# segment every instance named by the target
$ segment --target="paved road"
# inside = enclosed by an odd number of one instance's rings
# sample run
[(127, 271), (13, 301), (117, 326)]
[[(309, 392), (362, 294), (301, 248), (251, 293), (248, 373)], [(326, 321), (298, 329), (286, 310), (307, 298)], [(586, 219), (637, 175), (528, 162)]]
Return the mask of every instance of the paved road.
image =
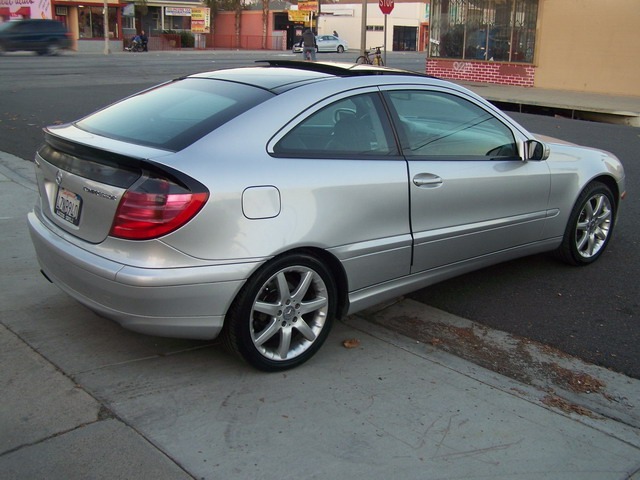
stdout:
[[(633, 128), (526, 115), (514, 114), (529, 130), (612, 151), (622, 159), (627, 171), (629, 197), (625, 203), (619, 227), (607, 253), (599, 262), (587, 268), (569, 268), (546, 256), (538, 256), (507, 263), (458, 278), (415, 293), (413, 298), (472, 320), (550, 345), (594, 363), (640, 378), (640, 328), (638, 324), (638, 240), (640, 232), (635, 220), (640, 213), (640, 203), (634, 193), (640, 190), (640, 175), (637, 154), (640, 149), (640, 131)], [(296, 58), (287, 52), (215, 52), (183, 54), (167, 53), (65, 56), (54, 58), (25, 55), (7, 55), (0, 63), (0, 89), (3, 93), (0, 105), (0, 149), (29, 160), (42, 140), (41, 128), (49, 124), (70, 121), (124, 96), (177, 76), (209, 69), (251, 64), (256, 59), (269, 57)], [(425, 59), (419, 54), (395, 54), (388, 57), (390, 65), (421, 71)], [(350, 54), (321, 54), (322, 59), (347, 60)]]

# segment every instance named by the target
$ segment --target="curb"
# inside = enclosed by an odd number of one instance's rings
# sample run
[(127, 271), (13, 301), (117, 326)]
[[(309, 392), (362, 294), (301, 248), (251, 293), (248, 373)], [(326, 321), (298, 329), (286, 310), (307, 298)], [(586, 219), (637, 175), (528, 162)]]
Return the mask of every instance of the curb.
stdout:
[[(448, 353), (491, 371), (529, 386), (532, 390), (511, 390), (529, 400), (542, 404), (547, 408), (601, 429), (635, 446), (640, 447), (640, 381), (598, 366), (587, 363), (554, 348), (464, 319), (410, 299), (400, 298), (393, 303), (379, 305), (357, 315), (376, 325), (410, 338), (418, 345), (426, 345), (431, 349)], [(611, 419), (624, 428), (615, 427), (616, 434), (608, 428)]]

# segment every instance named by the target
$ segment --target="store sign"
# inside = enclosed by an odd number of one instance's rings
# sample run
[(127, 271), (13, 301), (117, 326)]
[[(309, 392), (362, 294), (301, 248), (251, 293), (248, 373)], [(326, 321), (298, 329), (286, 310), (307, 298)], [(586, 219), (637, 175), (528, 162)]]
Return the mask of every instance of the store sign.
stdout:
[(135, 15), (135, 4), (131, 3), (123, 7), (122, 14), (126, 17), (134, 17)]
[(306, 11), (317, 12), (318, 10), (318, 1), (299, 0), (298, 3), (298, 10), (301, 11)]
[(47, 0), (0, 0), (0, 15), (3, 17), (8, 17), (11, 19), (34, 18), (39, 18), (48, 19), (52, 18), (51, 2)]
[(186, 7), (165, 7), (165, 15), (170, 16), (185, 16), (190, 17), (192, 14), (192, 8)]
[(288, 13), (288, 20), (292, 22), (301, 23), (308, 23), (310, 20), (310, 12), (302, 11), (289, 10)]
[(199, 7), (191, 9), (191, 29), (192, 33), (210, 33), (210, 8), (202, 8)]

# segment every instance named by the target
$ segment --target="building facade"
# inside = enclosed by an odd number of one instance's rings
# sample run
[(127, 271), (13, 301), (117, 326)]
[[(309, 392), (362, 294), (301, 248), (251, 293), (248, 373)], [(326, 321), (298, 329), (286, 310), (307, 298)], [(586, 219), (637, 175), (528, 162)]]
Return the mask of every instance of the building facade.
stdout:
[[(303, 20), (297, 6), (277, 0), (278, 10), (269, 10), (265, 21), (260, 0), (256, 0), (250, 8), (242, 11), (239, 35), (236, 29), (235, 12), (219, 12), (212, 20), (211, 33), (198, 36), (201, 41), (195, 48), (289, 49), (304, 27), (312, 25), (318, 34), (338, 33), (353, 50), (361, 50), (362, 17), (366, 15), (366, 47), (386, 46), (388, 51), (425, 51), (426, 73), (449, 79), (611, 94), (640, 96), (640, 28), (640, 0), (617, 0), (613, 2), (597, 0), (396, 0), (389, 16), (382, 13), (376, 0), (367, 0), (364, 4), (356, 0), (321, 0), (314, 12)], [(193, 32), (192, 12), (203, 7), (201, 0), (150, 0), (136, 4), (123, 0), (107, 0), (108, 13), (105, 17), (104, 0), (46, 0), (27, 2), (23, 0), (0, 0), (0, 20), (6, 21), (16, 18), (54, 18), (64, 22), (72, 33), (78, 50), (100, 49), (104, 43), (104, 22), (108, 21), (108, 37), (112, 50), (119, 49), (137, 31), (144, 30), (152, 37), (167, 31)], [(156, 48), (165, 48), (166, 40)]]
[(427, 73), (449, 79), (600, 93), (640, 96), (640, 53), (640, 3), (636, 0), (619, 0), (613, 3), (600, 0), (432, 0), (430, 20), (431, 37), (427, 61)]

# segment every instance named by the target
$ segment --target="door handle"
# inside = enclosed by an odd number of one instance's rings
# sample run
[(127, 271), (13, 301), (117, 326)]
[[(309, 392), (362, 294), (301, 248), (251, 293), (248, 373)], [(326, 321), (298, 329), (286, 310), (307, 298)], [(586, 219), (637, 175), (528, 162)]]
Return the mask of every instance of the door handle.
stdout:
[(413, 180), (414, 185), (421, 187), (436, 187), (441, 186), (443, 182), (442, 178), (436, 175), (428, 173), (423, 173), (414, 175)]

